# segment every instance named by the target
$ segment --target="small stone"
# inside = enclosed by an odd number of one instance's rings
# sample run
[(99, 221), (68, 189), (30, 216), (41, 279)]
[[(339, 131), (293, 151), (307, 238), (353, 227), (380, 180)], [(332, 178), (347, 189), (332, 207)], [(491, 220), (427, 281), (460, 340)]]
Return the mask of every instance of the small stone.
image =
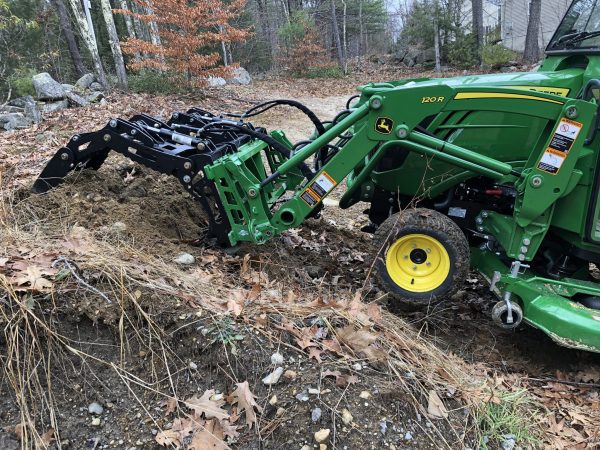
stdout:
[(327, 450), (327, 445), (325, 444), (320, 444), (319, 449), (320, 450)]
[(501, 443), (501, 446), (502, 450), (512, 450), (515, 448), (516, 444), (516, 438), (513, 434), (510, 434), (502, 436), (503, 440)]
[(321, 391), (321, 395), (325, 395), (326, 394), (331, 393), (331, 389), (324, 389)]
[(381, 421), (379, 425), (380, 425), (380, 431), (382, 435), (385, 435), (387, 431), (387, 422), (385, 421)]
[(296, 399), (302, 402), (308, 401), (309, 399), (309, 395), (305, 392), (303, 392), (296, 395)]
[(363, 367), (362, 367), (361, 363), (358, 362), (356, 363), (351, 366), (354, 370), (358, 371), (362, 370)]
[(309, 394), (314, 395), (318, 395), (320, 394), (320, 390), (315, 388), (309, 388), (308, 391)]
[(300, 450), (312, 450), (312, 447), (308, 445), (303, 445)]
[(276, 395), (273, 395), (269, 401), (269, 404), (273, 406), (277, 403), (278, 400)]
[(353, 417), (349, 410), (344, 408), (342, 411), (342, 422), (347, 425), (351, 424), (353, 420)]
[(100, 426), (101, 422), (100, 418), (98, 417), (96, 417), (92, 419), (91, 424), (93, 426)]
[(175, 262), (182, 265), (189, 265), (194, 264), (195, 260), (194, 256), (188, 253), (181, 253), (174, 259), (174, 263)]
[(281, 407), (277, 409), (276, 413), (276, 417), (282, 417), (285, 413), (285, 409)]
[(197, 364), (191, 361), (190, 361), (188, 365), (188, 367), (192, 370), (197, 370), (198, 367)]
[(264, 378), (262, 380), (263, 384), (270, 386), (278, 383), (278, 382), (282, 375), (284, 371), (283, 367), (278, 367), (271, 373)]
[(330, 433), (330, 429), (320, 429), (320, 430), (314, 433), (314, 438), (317, 443), (321, 443), (323, 442), (329, 437)]
[(98, 415), (102, 414), (104, 410), (102, 406), (98, 403), (97, 402), (93, 402), (88, 406), (88, 410), (90, 414), (93, 414)]
[(314, 423), (317, 423), (320, 419), (322, 414), (322, 410), (318, 407), (317, 407), (313, 409), (311, 413), (311, 418)]
[(127, 232), (127, 226), (125, 223), (121, 222), (115, 222), (111, 227), (114, 232), (119, 233), (124, 233), (126, 230)]
[(295, 380), (297, 376), (297, 374), (295, 371), (291, 370), (286, 370), (283, 375), (283, 377), (289, 380)]
[(413, 437), (410, 431), (407, 431), (404, 437), (405, 440), (408, 441), (412, 440)]
[(284, 359), (283, 355), (277, 352), (271, 355), (271, 364), (273, 364), (275, 366), (279, 366), (283, 364), (284, 360)]
[(371, 394), (367, 391), (362, 391), (359, 395), (359, 397), (363, 399), (367, 399), (371, 397)]

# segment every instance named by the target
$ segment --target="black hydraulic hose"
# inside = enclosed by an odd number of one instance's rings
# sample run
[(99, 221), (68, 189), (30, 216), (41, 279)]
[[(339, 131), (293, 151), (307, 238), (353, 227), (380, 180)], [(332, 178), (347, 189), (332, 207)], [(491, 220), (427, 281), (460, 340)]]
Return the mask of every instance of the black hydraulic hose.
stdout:
[(600, 88), (600, 80), (596, 79), (591, 79), (587, 84), (583, 92), (582, 99), (586, 101), (590, 100), (592, 97), (592, 89), (596, 88)]
[[(285, 146), (268, 135), (248, 128), (242, 125), (227, 123), (224, 128), (219, 128), (222, 130), (229, 128), (263, 141), (282, 155), (289, 159), (291, 156), (291, 151)], [(310, 180), (315, 175), (305, 163), (301, 163), (299, 167), (304, 177)], [(216, 128), (220, 124), (217, 122), (206, 125), (199, 132), (212, 128)]]
[(350, 105), (353, 99), (360, 98), (360, 94), (357, 94), (352, 96), (347, 100), (346, 105), (346, 109), (351, 109)]
[(280, 105), (293, 107), (300, 110), (302, 112), (308, 117), (315, 126), (319, 135), (323, 134), (326, 131), (321, 121), (315, 113), (307, 107), (298, 101), (285, 99), (277, 99), (254, 106), (242, 114), (228, 113), (225, 115), (232, 117), (237, 117), (242, 119), (256, 116), (276, 106)]

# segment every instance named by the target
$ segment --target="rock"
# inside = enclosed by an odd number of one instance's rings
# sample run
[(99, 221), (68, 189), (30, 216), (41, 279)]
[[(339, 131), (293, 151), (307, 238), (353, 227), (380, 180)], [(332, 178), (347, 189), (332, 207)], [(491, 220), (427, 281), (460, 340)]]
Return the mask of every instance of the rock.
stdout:
[(211, 76), (207, 78), (207, 83), (209, 87), (219, 87), (223, 86), (227, 83), (225, 79), (221, 77), (213, 77)]
[(278, 382), (282, 375), (284, 371), (285, 370), (281, 367), (277, 367), (274, 371), (262, 379), (263, 384), (270, 386), (278, 383)]
[(279, 407), (276, 412), (276, 417), (282, 417), (285, 413), (285, 409), (281, 407)]
[(318, 395), (320, 394), (320, 390), (315, 388), (309, 388), (308, 390), (308, 394), (314, 395)]
[(283, 377), (289, 380), (295, 380), (297, 376), (297, 374), (295, 371), (291, 370), (286, 370), (283, 375)]
[(308, 445), (303, 445), (300, 450), (312, 450), (312, 447)]
[(103, 91), (104, 89), (105, 88), (101, 84), (97, 82), (94, 82), (89, 85), (89, 90), (94, 91)]
[(75, 106), (79, 106), (81, 107), (89, 105), (89, 101), (81, 96), (73, 92), (69, 91), (66, 92), (66, 97), (69, 101), (69, 102)]
[(230, 78), (227, 78), (226, 82), (230, 84), (246, 85), (250, 84), (252, 80), (250, 75), (247, 70), (241, 67), (238, 67), (233, 70)]
[(269, 401), (269, 404), (272, 406), (274, 406), (276, 403), (277, 405), (278, 399), (276, 395), (273, 395)]
[(410, 431), (407, 431), (404, 437), (405, 440), (408, 441), (412, 440), (413, 438), (413, 437)]
[(284, 363), (284, 358), (282, 354), (278, 353), (275, 353), (271, 355), (271, 362), (274, 366), (278, 366)]
[(387, 431), (387, 422), (385, 421), (381, 421), (379, 425), (380, 425), (380, 433), (383, 435), (385, 435)]
[(310, 397), (309, 396), (306, 392), (303, 392), (296, 395), (296, 399), (302, 402), (308, 401)]
[(353, 420), (353, 416), (352, 415), (348, 410), (349, 409), (344, 408), (342, 411), (342, 422), (347, 425), (351, 424)]
[(327, 445), (325, 444), (320, 444), (319, 446), (319, 450), (327, 450)]
[(121, 222), (116, 222), (111, 226), (111, 230), (117, 233), (123, 233), (127, 231), (127, 226), (125, 223)]
[(430, 48), (421, 51), (418, 53), (415, 59), (416, 64), (418, 64), (422, 65), (428, 63), (435, 62), (435, 50), (434, 48)]
[(501, 446), (502, 450), (512, 450), (515, 448), (516, 444), (516, 436), (515, 436), (511, 434), (507, 434), (509, 435), (504, 435), (502, 436), (503, 440), (502, 439)]
[(93, 103), (100, 102), (104, 99), (104, 95), (103, 92), (98, 91), (94, 91), (87, 95), (85, 98), (89, 103)]
[(313, 409), (311, 413), (311, 418), (314, 423), (317, 423), (320, 419), (322, 414), (322, 410), (318, 407), (317, 407)]
[(359, 397), (363, 399), (367, 399), (371, 397), (371, 394), (367, 391), (362, 391), (359, 395)]
[(190, 364), (189, 362), (188, 367), (192, 370), (197, 370), (198, 367), (196, 363), (190, 361)]
[(320, 429), (320, 430), (314, 433), (314, 438), (317, 443), (321, 443), (325, 441), (329, 437), (330, 433), (330, 429)]
[(91, 414), (100, 415), (103, 413), (104, 409), (98, 402), (92, 402), (88, 407), (88, 412)]
[(66, 93), (62, 85), (55, 80), (48, 73), (44, 72), (33, 76), (32, 78), (33, 86), (36, 92), (37, 98), (41, 100), (57, 100), (64, 99)]
[(363, 367), (362, 366), (360, 362), (358, 362), (356, 363), (351, 366), (354, 370), (358, 371), (362, 370)]
[(23, 113), (9, 113), (5, 114), (0, 114), (0, 127), (1, 127), (8, 131), (19, 129), (24, 129), (29, 127), (32, 125), (33, 121), (25, 116)]
[(188, 253), (181, 253), (174, 259), (174, 263), (175, 262), (182, 265), (189, 265), (194, 264), (195, 260), (194, 256)]
[(11, 100), (8, 103), (8, 105), (22, 108), (26, 108), (24, 107), (29, 104), (36, 103), (32, 96), (28, 95), (28, 96), (19, 97)]
[(42, 106), (42, 112), (45, 113), (52, 113), (60, 111), (65, 109), (68, 108), (68, 100), (64, 99), (59, 101), (46, 103)]
[(92, 73), (88, 73), (86, 74), (85, 74), (77, 80), (75, 84), (75, 88), (82, 90), (89, 88), (91, 84), (95, 81), (95, 75)]
[(20, 107), (9, 105), (5, 105), (7, 106), (0, 106), (0, 112), (3, 113), (20, 113), (24, 114), (25, 110), (25, 109)]
[(67, 94), (68, 93), (74, 90), (74, 85), (70, 84), (62, 83), (61, 85)]
[(101, 424), (101, 419), (98, 417), (96, 417), (92, 419), (91, 424), (93, 426), (100, 426)]
[(310, 278), (321, 278), (324, 274), (325, 273), (323, 269), (319, 266), (313, 265), (307, 265), (305, 268), (306, 272)]

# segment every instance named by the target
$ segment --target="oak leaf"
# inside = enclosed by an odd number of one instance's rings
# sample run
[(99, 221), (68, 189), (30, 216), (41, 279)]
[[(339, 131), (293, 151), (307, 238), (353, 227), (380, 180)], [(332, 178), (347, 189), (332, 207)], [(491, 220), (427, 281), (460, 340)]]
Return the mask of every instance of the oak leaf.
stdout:
[(229, 413), (220, 407), (226, 402), (223, 400), (211, 400), (211, 398), (216, 392), (212, 390), (206, 390), (200, 398), (196, 395), (191, 397), (184, 402), (187, 407), (193, 410), (196, 417), (199, 418), (203, 415), (208, 419), (216, 418), (219, 419), (225, 419), (229, 417)]
[(254, 410), (255, 408), (258, 412), (262, 412), (262, 408), (255, 402), (255, 397), (250, 391), (248, 382), (244, 380), (244, 382), (236, 384), (237, 388), (232, 394), (234, 398), (232, 403), (237, 403), (239, 407), (243, 408), (246, 414), (246, 423), (250, 429), (253, 424), (257, 422), (257, 418)]
[(427, 411), (430, 417), (435, 418), (448, 418), (448, 412), (445, 406), (435, 390), (430, 390), (428, 398), (428, 406)]

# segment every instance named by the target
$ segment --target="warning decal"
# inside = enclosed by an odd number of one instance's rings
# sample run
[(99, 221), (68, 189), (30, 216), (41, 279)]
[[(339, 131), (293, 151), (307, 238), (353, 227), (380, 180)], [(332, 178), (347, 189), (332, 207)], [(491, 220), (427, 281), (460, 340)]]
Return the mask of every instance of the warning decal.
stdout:
[(557, 174), (565, 160), (567, 156), (583, 127), (581, 123), (573, 121), (563, 118), (560, 122), (554, 134), (548, 147), (544, 153), (538, 165), (538, 169), (553, 174)]
[(314, 182), (302, 193), (301, 198), (312, 208), (337, 185), (336, 181), (324, 171), (318, 175)]

